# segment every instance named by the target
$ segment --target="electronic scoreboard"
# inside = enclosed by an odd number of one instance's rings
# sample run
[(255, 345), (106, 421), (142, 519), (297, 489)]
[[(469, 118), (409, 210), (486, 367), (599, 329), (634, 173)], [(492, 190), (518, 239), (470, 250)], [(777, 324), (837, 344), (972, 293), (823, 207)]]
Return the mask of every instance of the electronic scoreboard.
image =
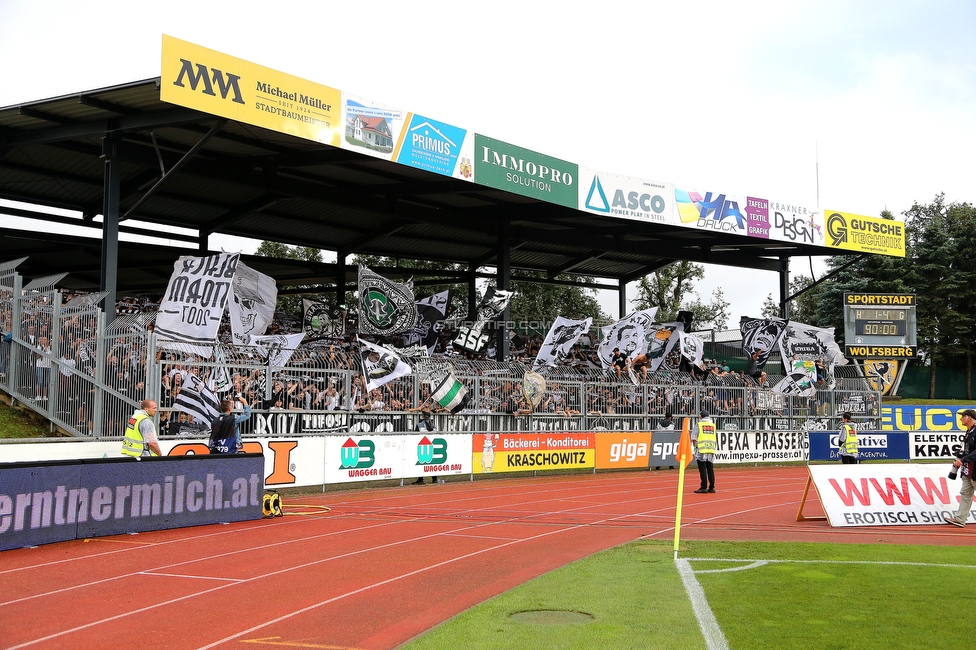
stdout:
[(908, 359), (917, 357), (915, 294), (901, 294), (845, 293), (844, 298), (844, 331), (846, 356), (853, 358), (872, 359)]

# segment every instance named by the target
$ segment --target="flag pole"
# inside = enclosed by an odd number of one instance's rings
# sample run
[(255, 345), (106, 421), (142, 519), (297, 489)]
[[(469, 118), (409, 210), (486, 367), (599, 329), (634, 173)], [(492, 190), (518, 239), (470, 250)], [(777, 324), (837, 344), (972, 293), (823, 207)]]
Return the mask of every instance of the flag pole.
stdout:
[(682, 424), (682, 431), (680, 436), (677, 457), (679, 465), (679, 475), (674, 533), (673, 551), (675, 561), (678, 557), (678, 550), (679, 546), (685, 469), (692, 459), (692, 449), (690, 437), (690, 422), (689, 418), (685, 417)]

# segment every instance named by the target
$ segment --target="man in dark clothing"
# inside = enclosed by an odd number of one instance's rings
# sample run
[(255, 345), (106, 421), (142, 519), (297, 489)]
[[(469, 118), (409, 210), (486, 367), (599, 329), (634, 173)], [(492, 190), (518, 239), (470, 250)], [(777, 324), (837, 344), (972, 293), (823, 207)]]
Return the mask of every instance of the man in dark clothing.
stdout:
[(760, 387), (765, 383), (767, 375), (763, 370), (759, 368), (758, 360), (764, 349), (758, 349), (749, 356), (747, 364), (747, 374), (753, 378)]
[(959, 414), (962, 424), (966, 429), (962, 451), (958, 453), (958, 458), (953, 462), (953, 467), (957, 468), (964, 467), (959, 478), (961, 480), (959, 508), (953, 517), (944, 513), (946, 523), (962, 528), (969, 517), (974, 493), (974, 463), (976, 463), (976, 412), (972, 409), (966, 409)]

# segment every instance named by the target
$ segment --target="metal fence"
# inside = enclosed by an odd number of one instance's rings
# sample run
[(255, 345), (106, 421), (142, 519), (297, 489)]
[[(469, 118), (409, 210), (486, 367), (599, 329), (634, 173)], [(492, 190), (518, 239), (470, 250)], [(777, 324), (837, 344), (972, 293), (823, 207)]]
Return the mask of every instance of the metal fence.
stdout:
[[(416, 375), (407, 375), (368, 392), (348, 341), (316, 342), (299, 347), (284, 367), (270, 367), (259, 349), (218, 342), (206, 358), (154, 338), (152, 313), (120, 314), (108, 327), (98, 306), (103, 294), (68, 295), (54, 288), (61, 276), (42, 277), (23, 287), (14, 262), (0, 266), (0, 390), (49, 419), (51, 426), (78, 437), (120, 438), (127, 420), (142, 399), (155, 399), (159, 403), (158, 428), (162, 437), (199, 437), (209, 430), (209, 421), (199, 421), (174, 406), (190, 374), (201, 380), (220, 397), (242, 395), (252, 406), (253, 416), (241, 426), (244, 437), (415, 430), (420, 406), (430, 402), (431, 388)], [(478, 361), (447, 357), (456, 375), (472, 395), (466, 409), (457, 414), (434, 413), (438, 431), (498, 431), (653, 430), (667, 413), (676, 418), (697, 416), (702, 409), (712, 414), (721, 429), (795, 430), (832, 428), (840, 412), (850, 411), (868, 427), (879, 423), (880, 395), (870, 387), (854, 364), (835, 369), (835, 386), (820, 386), (812, 397), (782, 396), (738, 373), (707, 376), (702, 382), (666, 366), (636, 384), (594, 367), (578, 366), (546, 370), (547, 389), (537, 409), (529, 408), (522, 393), (523, 363)], [(769, 376), (767, 386), (773, 386), (782, 377)]]

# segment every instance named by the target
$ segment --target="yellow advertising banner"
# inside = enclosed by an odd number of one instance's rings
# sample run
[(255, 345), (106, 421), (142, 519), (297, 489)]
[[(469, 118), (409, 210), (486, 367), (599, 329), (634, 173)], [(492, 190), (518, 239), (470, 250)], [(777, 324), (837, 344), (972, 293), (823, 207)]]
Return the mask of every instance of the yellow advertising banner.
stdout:
[(827, 248), (831, 248), (901, 257), (905, 257), (906, 236), (904, 222), (829, 210), (824, 210), (824, 216), (826, 233), (825, 244)]
[(473, 450), (473, 470), (475, 474), (544, 470), (594, 468), (595, 462), (595, 433), (525, 433), (477, 434)]
[(338, 147), (342, 133), (341, 114), (341, 94), (339, 90), (305, 80), (165, 35), (162, 44), (162, 59), (160, 87), (161, 100), (177, 105), (294, 136)]

